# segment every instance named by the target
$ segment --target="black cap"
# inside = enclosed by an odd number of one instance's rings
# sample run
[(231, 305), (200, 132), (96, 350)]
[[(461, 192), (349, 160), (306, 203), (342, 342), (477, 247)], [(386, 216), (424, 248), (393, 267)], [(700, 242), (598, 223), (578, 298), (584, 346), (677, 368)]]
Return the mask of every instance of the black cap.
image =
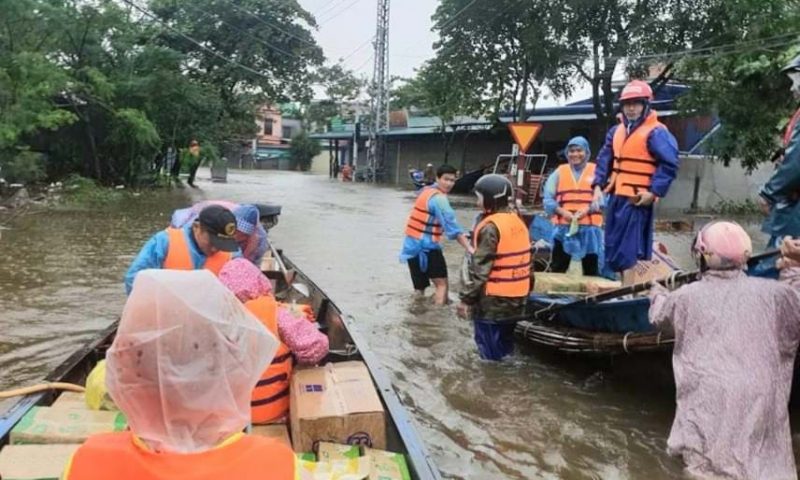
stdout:
[(212, 205), (203, 209), (196, 220), (209, 232), (212, 245), (222, 251), (233, 252), (238, 250), (239, 246), (235, 239), (236, 227), (236, 218), (232, 212), (222, 206), (216, 205)]

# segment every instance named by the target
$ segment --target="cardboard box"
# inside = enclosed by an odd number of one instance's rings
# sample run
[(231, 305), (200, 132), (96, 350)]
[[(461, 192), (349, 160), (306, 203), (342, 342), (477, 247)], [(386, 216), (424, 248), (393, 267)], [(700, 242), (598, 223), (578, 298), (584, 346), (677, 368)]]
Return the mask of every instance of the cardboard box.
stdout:
[(267, 425), (253, 425), (251, 433), (253, 435), (257, 435), (275, 439), (291, 448), (292, 446), (287, 427), (285, 424), (271, 424)]
[(323, 461), (344, 460), (353, 458), (357, 458), (361, 456), (359, 447), (354, 445), (344, 445), (325, 442), (320, 442), (318, 446), (317, 457), (319, 461)]
[(591, 294), (600, 293), (618, 288), (621, 286), (620, 282), (606, 279), (602, 277), (596, 277), (547, 272), (536, 272), (534, 276), (534, 292), (545, 294), (555, 293), (572, 294)]
[(296, 461), (296, 479), (301, 480), (366, 480), (369, 478), (371, 466), (368, 457), (355, 457), (357, 458), (329, 461), (310, 462), (301, 460)]
[(384, 409), (376, 391), (369, 372), (363, 362), (351, 361), (352, 362), (330, 363), (322, 367), (294, 370), (291, 381), (291, 395), (290, 414), (293, 445), (296, 452), (312, 451), (317, 442), (329, 442), (343, 444), (354, 444), (383, 449), (386, 445), (386, 430)]
[(404, 455), (396, 453), (380, 450), (365, 448), (364, 454), (366, 458), (369, 458), (370, 466), (370, 473), (367, 480), (411, 480), (410, 472), (407, 465)]
[(78, 444), (52, 444), (50, 445), (9, 445), (0, 450), (0, 476), (4, 480), (59, 480), (67, 463), (79, 446)]
[(680, 269), (669, 254), (665, 246), (659, 242), (654, 242), (653, 247), (653, 254), (651, 260), (647, 261), (640, 261), (635, 265), (622, 273), (622, 285), (627, 286), (657, 280), (665, 279)]
[(72, 410), (87, 410), (89, 409), (86, 403), (85, 398), (83, 393), (71, 392), (62, 392), (56, 400), (50, 407), (51, 409)]
[(92, 434), (108, 432), (123, 431), (128, 427), (124, 414), (118, 412), (58, 409), (54, 409), (50, 407), (33, 407), (18, 423), (10, 433), (10, 444), (59, 444), (82, 443)]

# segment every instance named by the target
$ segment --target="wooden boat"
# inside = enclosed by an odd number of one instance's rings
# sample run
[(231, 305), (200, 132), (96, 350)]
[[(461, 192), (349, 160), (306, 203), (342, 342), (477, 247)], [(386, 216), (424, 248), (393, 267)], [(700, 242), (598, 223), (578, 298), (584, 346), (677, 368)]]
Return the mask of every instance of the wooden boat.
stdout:
[[(281, 253), (286, 268), (294, 273), (294, 281), (308, 286), (309, 294), (308, 299), (299, 299), (298, 303), (308, 303), (312, 306), (322, 330), (328, 335), (330, 342), (330, 353), (325, 362), (335, 362), (359, 360), (366, 364), (386, 412), (387, 450), (402, 453), (406, 456), (410, 473), (413, 479), (435, 480), (441, 477), (417, 432), (407, 411), (401, 402), (388, 377), (381, 368), (379, 361), (363, 339), (351, 328), (353, 320), (345, 316), (326, 294)], [(114, 338), (119, 322), (115, 322), (99, 333), (95, 339), (74, 353), (45, 378), (46, 382), (68, 382), (82, 385), (95, 364), (104, 357)], [(24, 396), (0, 414), (0, 448), (8, 443), (11, 430), (33, 406), (49, 406), (56, 400), (58, 393), (50, 391)], [(291, 289), (281, 275), (277, 277), (277, 297), (289, 297)]]
[[(530, 344), (566, 353), (597, 355), (601, 356), (659, 351), (670, 352), (674, 343), (672, 332), (658, 330), (649, 323), (648, 316), (650, 303), (647, 297), (615, 299), (593, 304), (581, 303), (547, 314), (553, 307), (576, 302), (577, 296), (552, 294), (548, 295), (535, 293), (530, 295), (528, 305), (530, 313), (538, 313), (539, 320), (519, 322), (515, 330), (518, 337)], [(775, 277), (774, 263), (778, 255), (774, 253), (755, 262), (751, 262), (747, 271), (748, 275), (758, 277)]]

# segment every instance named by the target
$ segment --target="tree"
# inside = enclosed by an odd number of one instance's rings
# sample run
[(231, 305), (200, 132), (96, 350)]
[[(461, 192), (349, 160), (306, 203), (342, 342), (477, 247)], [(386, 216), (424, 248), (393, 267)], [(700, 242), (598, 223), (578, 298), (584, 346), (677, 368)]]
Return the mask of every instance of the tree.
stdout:
[(322, 63), (322, 54), (308, 30), (315, 26), (313, 18), (294, 1), (262, 0), (204, 0), (200, 1), (154, 0), (147, 2), (123, 0), (20, 0), (0, 3), (0, 151), (0, 162), (25, 172), (24, 164), (43, 157), (37, 153), (46, 153), (48, 173), (62, 176), (76, 171), (105, 183), (134, 183), (151, 174), (160, 153), (168, 146), (181, 147), (196, 137), (211, 149), (252, 138), (256, 106), (286, 98), (307, 99), (310, 95), (310, 70)]
[(325, 66), (318, 68), (314, 75), (314, 81), (323, 87), (326, 98), (307, 104), (303, 118), (307, 128), (320, 132), (324, 130), (329, 124), (331, 119), (337, 116), (344, 120), (353, 121), (356, 113), (350, 106), (361, 97), (366, 83), (365, 79), (356, 75), (352, 70), (348, 70), (338, 64), (331, 66)]
[(28, 151), (25, 139), (40, 130), (55, 130), (76, 120), (74, 115), (58, 106), (58, 96), (67, 86), (69, 78), (53, 60), (47, 57), (50, 37), (49, 24), (36, 15), (37, 10), (42, 15), (51, 14), (54, 7), (31, 0), (20, 0), (15, 2), (4, 2), (2, 10), (4, 28), (0, 30), (0, 168), (10, 180), (28, 181), (37, 178), (41, 170), (40, 157)]
[(440, 39), (435, 45), (436, 57), (429, 63), (443, 78), (441, 83), (460, 93), (462, 106), (465, 114), (480, 113), (497, 115), (502, 111), (509, 111), (515, 119), (524, 118), (525, 111), (536, 104), (545, 86), (557, 94), (567, 94), (571, 86), (563, 74), (559, 60), (562, 50), (558, 40), (562, 33), (554, 28), (556, 18), (561, 14), (559, 1), (535, 0), (522, 2), (518, 0), (475, 1), (471, 0), (442, 0), (433, 17)]
[(720, 0), (713, 3), (708, 9), (709, 17), (705, 31), (715, 47), (686, 56), (676, 65), (676, 75), (691, 86), (689, 93), (680, 100), (681, 110), (687, 114), (703, 113), (717, 116), (722, 127), (709, 145), (711, 153), (727, 164), (736, 157), (746, 169), (756, 168), (760, 162), (769, 161), (781, 143), (781, 133), (792, 110), (791, 96), (788, 90), (789, 82), (779, 70), (800, 52), (800, 41), (797, 36), (797, 27), (800, 23), (800, 3), (777, 0), (768, 0), (756, 2), (737, 2), (735, 8)]
[(292, 138), (290, 147), (289, 154), (293, 169), (300, 169), (306, 172), (310, 168), (313, 158), (321, 153), (321, 148), (318, 141), (311, 139), (306, 132), (301, 131)]

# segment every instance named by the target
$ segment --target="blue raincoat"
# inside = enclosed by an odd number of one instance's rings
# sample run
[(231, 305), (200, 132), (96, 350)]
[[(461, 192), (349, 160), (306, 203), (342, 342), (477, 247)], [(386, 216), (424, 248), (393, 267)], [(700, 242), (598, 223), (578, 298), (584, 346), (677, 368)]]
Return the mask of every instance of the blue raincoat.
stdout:
[[(631, 204), (628, 198), (611, 194), (605, 212), (605, 255), (606, 265), (614, 271), (621, 272), (635, 265), (638, 260), (649, 260), (652, 255), (653, 225), (654, 219), (654, 206), (638, 207)], [(648, 151), (658, 161), (655, 173), (652, 177), (650, 191), (658, 197), (665, 197), (670, 185), (675, 178), (679, 167), (678, 146), (675, 138), (666, 128), (660, 127), (653, 130), (648, 137), (647, 144)], [(649, 113), (651, 107), (647, 106), (641, 117), (631, 123), (623, 114), (621, 123), (609, 129), (603, 147), (597, 157), (597, 165), (593, 185), (603, 187), (607, 184), (613, 164), (613, 139), (617, 128), (627, 128), (629, 133), (638, 128)]]
[[(166, 258), (169, 248), (169, 238), (166, 231), (162, 230), (154, 235), (147, 241), (130, 266), (124, 277), (125, 293), (129, 295), (132, 289), (135, 277), (139, 271), (146, 269), (161, 269)], [(199, 248), (192, 233), (192, 224), (190, 223), (181, 228), (186, 238), (192, 263), (195, 269), (201, 269), (205, 265), (206, 257)], [(232, 258), (241, 257), (241, 252), (238, 251), (233, 253)]]
[[(575, 235), (568, 236), (570, 225), (554, 225), (550, 243), (557, 239), (563, 245), (564, 251), (575, 260), (579, 260), (590, 254), (598, 255), (598, 264), (602, 268), (604, 261), (604, 246), (603, 231), (601, 227), (590, 225), (581, 225)], [(559, 178), (557, 169), (548, 179), (544, 186), (543, 197), (544, 211), (551, 218), (559, 206), (556, 196)], [(575, 137), (567, 143), (566, 150), (571, 146), (580, 146), (586, 153), (587, 163), (591, 155), (588, 141), (582, 137)], [(575, 178), (580, 178), (586, 166), (586, 162), (579, 167), (572, 167), (572, 171)], [(599, 208), (591, 211), (599, 212)], [(597, 207), (602, 208), (602, 204)]]
[(772, 208), (769, 216), (762, 226), (762, 231), (770, 235), (770, 247), (774, 247), (778, 239), (787, 236), (800, 237), (800, 201), (797, 200), (800, 193), (800, 122), (798, 122), (789, 137), (789, 141), (786, 146), (783, 161), (769, 180), (761, 189), (759, 194), (769, 202)]

